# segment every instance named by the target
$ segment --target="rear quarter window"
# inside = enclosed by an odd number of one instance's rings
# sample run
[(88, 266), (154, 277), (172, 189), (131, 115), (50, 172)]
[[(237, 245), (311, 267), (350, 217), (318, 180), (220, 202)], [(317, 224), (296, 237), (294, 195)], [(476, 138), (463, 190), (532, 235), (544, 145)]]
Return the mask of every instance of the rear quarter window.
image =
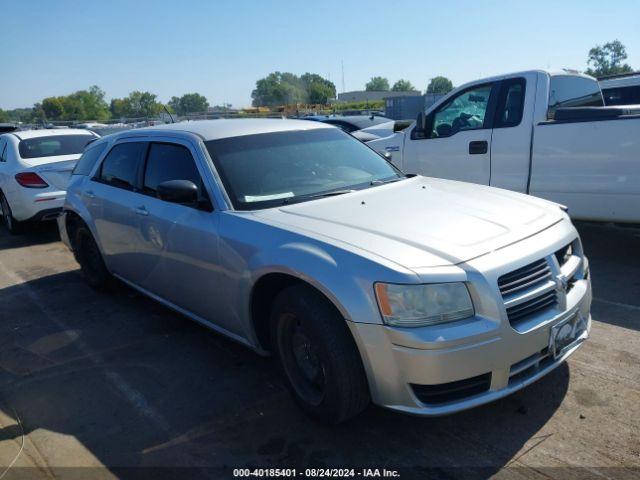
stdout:
[(553, 119), (558, 108), (571, 107), (575, 107), (604, 106), (604, 100), (598, 82), (592, 79), (577, 76), (561, 75), (556, 76), (552, 76), (550, 82), (550, 88), (548, 105), (548, 118)]
[(73, 175), (89, 175), (97, 161), (106, 148), (107, 143), (102, 143), (85, 150), (72, 172)]

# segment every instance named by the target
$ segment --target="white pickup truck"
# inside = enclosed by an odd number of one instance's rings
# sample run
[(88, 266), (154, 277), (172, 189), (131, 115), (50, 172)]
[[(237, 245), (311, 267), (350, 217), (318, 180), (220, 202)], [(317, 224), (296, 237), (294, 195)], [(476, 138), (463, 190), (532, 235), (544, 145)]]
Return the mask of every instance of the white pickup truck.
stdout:
[(591, 77), (578, 74), (527, 71), (472, 82), (457, 88), (426, 111), (407, 129), (367, 143), (375, 150), (390, 157), (392, 162), (406, 172), (494, 186), (537, 196), (566, 205), (573, 219), (640, 223), (640, 106), (605, 107), (598, 82)]

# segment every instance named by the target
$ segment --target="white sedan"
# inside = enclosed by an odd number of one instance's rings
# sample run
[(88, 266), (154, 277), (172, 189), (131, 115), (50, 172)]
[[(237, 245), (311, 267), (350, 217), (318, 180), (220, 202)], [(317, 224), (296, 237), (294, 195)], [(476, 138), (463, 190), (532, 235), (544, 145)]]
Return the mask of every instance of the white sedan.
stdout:
[(5, 225), (11, 233), (16, 233), (23, 222), (54, 220), (61, 210), (65, 197), (67, 184), (74, 166), (87, 144), (98, 138), (98, 134), (85, 130), (69, 129), (61, 130), (48, 130), (17, 131), (0, 135), (0, 208)]

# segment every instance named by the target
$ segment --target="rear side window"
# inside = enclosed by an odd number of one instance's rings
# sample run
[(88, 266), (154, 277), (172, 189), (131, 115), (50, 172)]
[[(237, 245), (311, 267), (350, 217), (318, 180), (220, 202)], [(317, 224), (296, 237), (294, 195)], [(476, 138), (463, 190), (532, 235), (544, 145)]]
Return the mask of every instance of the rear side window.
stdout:
[(108, 143), (102, 143), (86, 150), (81, 157), (72, 172), (73, 175), (89, 175), (92, 170), (98, 159), (105, 149)]
[(494, 128), (503, 128), (516, 126), (520, 124), (522, 119), (524, 104), (524, 95), (526, 82), (524, 78), (515, 79), (504, 81), (501, 86), (496, 112), (496, 118), (494, 124)]
[(78, 154), (82, 153), (87, 145), (97, 138), (92, 135), (51, 135), (53, 136), (40, 137), (25, 139), (20, 141), (18, 146), (20, 157), (24, 159)]
[(598, 82), (592, 79), (576, 76), (561, 75), (557, 76), (552, 76), (550, 82), (550, 87), (548, 115), (548, 119), (554, 119), (556, 108), (575, 107), (604, 106), (603, 97)]
[(193, 157), (188, 149), (182, 145), (153, 143), (151, 144), (147, 158), (143, 187), (144, 192), (155, 196), (157, 192), (157, 186), (165, 181), (174, 180), (188, 180), (192, 182), (202, 190), (202, 182)]
[(0, 139), (0, 162), (6, 162), (7, 160), (7, 144), (6, 140), (2, 139)]
[(101, 182), (109, 184), (116, 187), (127, 189), (133, 189), (136, 184), (136, 180), (139, 164), (146, 150), (147, 143), (143, 142), (128, 142), (114, 146), (107, 155), (104, 160), (98, 177)]

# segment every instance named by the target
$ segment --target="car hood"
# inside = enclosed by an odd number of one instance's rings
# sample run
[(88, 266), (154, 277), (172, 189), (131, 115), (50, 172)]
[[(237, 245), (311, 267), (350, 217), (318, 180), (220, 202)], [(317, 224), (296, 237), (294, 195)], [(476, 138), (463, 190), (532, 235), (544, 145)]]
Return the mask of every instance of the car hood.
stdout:
[(381, 257), (409, 269), (452, 265), (467, 261), (536, 234), (566, 217), (563, 211), (554, 203), (509, 191), (466, 183), (418, 176), (413, 178), (360, 191), (257, 212), (256, 216), (261, 220), (338, 245), (347, 245), (373, 257)]

